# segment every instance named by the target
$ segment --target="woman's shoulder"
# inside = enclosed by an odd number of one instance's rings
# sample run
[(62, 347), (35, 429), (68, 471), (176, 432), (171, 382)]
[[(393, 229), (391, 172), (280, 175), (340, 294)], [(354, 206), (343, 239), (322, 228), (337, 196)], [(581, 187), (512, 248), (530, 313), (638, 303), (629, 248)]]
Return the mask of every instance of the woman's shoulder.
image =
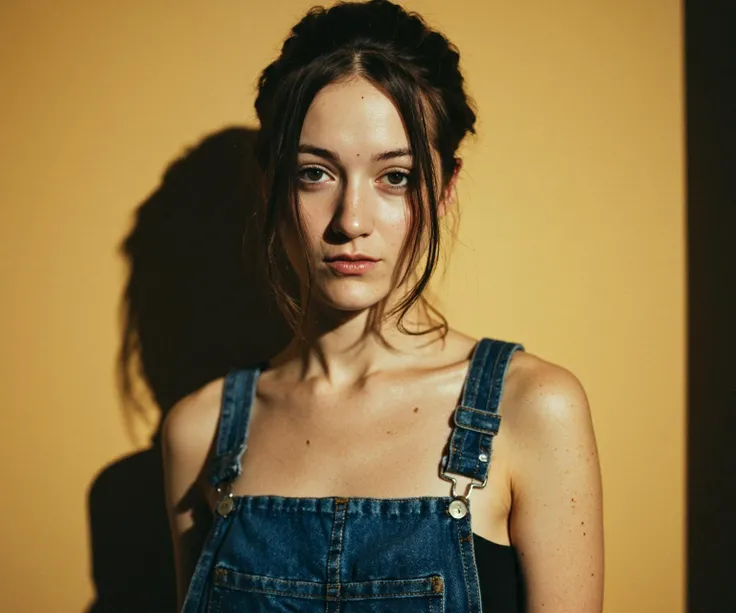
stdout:
[(582, 384), (576, 375), (566, 366), (543, 357), (527, 350), (514, 352), (511, 362), (510, 375), (515, 378), (515, 391), (528, 401), (551, 396), (560, 397), (577, 397), (584, 392)]
[(584, 452), (588, 459), (597, 461), (597, 451), (590, 408), (586, 391), (577, 376), (566, 367), (527, 351), (515, 351), (510, 361), (499, 412), (502, 416), (505, 435), (510, 445), (511, 464), (519, 477), (522, 472), (538, 472), (538, 466), (540, 462), (558, 466), (567, 466), (573, 472), (580, 453)]
[[(586, 394), (580, 381), (575, 374), (566, 367), (527, 350), (525, 345), (512, 339), (487, 336), (485, 338), (521, 345), (520, 349), (513, 351), (504, 377), (500, 410), (505, 422), (513, 422), (513, 428), (523, 430), (543, 426), (545, 421), (555, 421), (584, 417), (588, 410)], [(462, 353), (473, 349), (480, 339), (453, 330), (451, 338)]]
[(162, 441), (164, 456), (170, 462), (189, 467), (190, 472), (196, 472), (198, 476), (203, 470), (215, 438), (219, 418), (224, 376), (207, 383), (198, 389), (177, 401), (164, 416), (162, 424)]
[(587, 396), (581, 382), (575, 374), (566, 367), (525, 350), (520, 350), (513, 353), (509, 365), (503, 393), (503, 403), (506, 410), (505, 421), (513, 421), (516, 425), (516, 429), (532, 429), (558, 422), (585, 418), (589, 411)]

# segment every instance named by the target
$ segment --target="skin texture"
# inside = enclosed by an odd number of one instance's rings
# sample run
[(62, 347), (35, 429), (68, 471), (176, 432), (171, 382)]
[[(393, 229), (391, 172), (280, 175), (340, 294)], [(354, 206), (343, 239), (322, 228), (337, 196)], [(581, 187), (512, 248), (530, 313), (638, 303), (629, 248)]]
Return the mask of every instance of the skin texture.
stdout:
[[(267, 494), (304, 497), (338, 496), (399, 497), (448, 495), (450, 486), (438, 477), (438, 461), (451, 431), (449, 419), (459, 398), (475, 339), (451, 328), (444, 340), (435, 335), (415, 337), (401, 334), (389, 320), (381, 330), (393, 349), (365, 330), (369, 311), (378, 301), (401, 293), (391, 283), (409, 224), (404, 187), (412, 167), (411, 156), (381, 158), (382, 154), (409, 148), (401, 116), (383, 92), (359, 77), (325, 87), (310, 106), (301, 134), (299, 207), (302, 213), (303, 245), (292, 222), (286, 219), (282, 235), (291, 264), (303, 280), (308, 261), (313, 270), (314, 307), (307, 325), (307, 343), (293, 342), (273, 358), (259, 380), (242, 474), (233, 482), (233, 494)], [(526, 585), (529, 613), (598, 613), (602, 610), (603, 562), (602, 496), (597, 451), (587, 397), (574, 374), (529, 352), (516, 352), (510, 362), (500, 407), (502, 425), (494, 443), (488, 486), (472, 493), (473, 530), (482, 537), (517, 549)], [(163, 431), (166, 496), (175, 551), (181, 605), (217, 496), (207, 484), (204, 471), (212, 452), (223, 382), (220, 378), (178, 402), (165, 420)], [(359, 277), (338, 275), (326, 265), (323, 258), (345, 252), (360, 252), (381, 259), (371, 272)], [(441, 214), (455, 205), (453, 176), (444, 192)], [(413, 311), (406, 322), (420, 325), (420, 314)]]

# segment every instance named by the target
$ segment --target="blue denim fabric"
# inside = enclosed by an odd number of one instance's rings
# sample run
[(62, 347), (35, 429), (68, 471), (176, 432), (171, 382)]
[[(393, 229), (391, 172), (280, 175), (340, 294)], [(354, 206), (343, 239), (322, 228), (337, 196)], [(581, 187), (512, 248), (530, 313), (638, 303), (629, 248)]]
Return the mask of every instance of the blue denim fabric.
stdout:
[[(458, 493), (454, 496), (395, 499), (357, 498), (297, 498), (268, 495), (232, 496), (233, 508), (224, 515), (215, 512), (213, 524), (195, 569), (183, 607), (183, 613), (287, 612), (342, 613), (481, 613), (482, 607), (474, 551), (470, 512), (457, 519), (448, 513), (448, 505), (457, 498), (469, 505), (469, 501)], [(523, 345), (484, 338), (477, 342), (455, 414), (448, 455), (439, 460), (448, 473), (464, 475), (484, 484), (488, 473), (494, 434), (498, 432), (501, 418), (497, 414), (505, 373), (514, 350), (524, 350)], [(240, 474), (257, 380), (263, 365), (229, 372), (225, 380), (216, 451), (209, 477), (213, 487), (225, 487)]]

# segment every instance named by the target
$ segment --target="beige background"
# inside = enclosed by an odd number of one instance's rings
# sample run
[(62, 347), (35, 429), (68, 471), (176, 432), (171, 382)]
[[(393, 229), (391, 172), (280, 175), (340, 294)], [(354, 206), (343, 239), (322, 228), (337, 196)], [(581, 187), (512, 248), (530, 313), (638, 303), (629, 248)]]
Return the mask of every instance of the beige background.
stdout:
[[(469, 87), (480, 109), (479, 138), (466, 144), (460, 234), (447, 275), (444, 308), (452, 323), (467, 332), (523, 342), (530, 351), (568, 367), (581, 379), (589, 395), (601, 454), (605, 499), (606, 551), (606, 613), (680, 613), (684, 607), (685, 282), (683, 164), (682, 21), (680, 2), (661, 0), (529, 0), (524, 2), (416, 0), (408, 2), (460, 46)], [(117, 250), (138, 204), (156, 187), (167, 164), (204, 136), (228, 125), (253, 125), (252, 100), (257, 73), (274, 57), (289, 27), (311, 3), (298, 0), (110, 2), (38, 0), (0, 4), (1, 95), (0, 223), (0, 400), (1, 556), (0, 611), (80, 612), (93, 598), (85, 501), (88, 486), (102, 467), (136, 448), (125, 429), (113, 370), (120, 337), (117, 314), (126, 272)]]

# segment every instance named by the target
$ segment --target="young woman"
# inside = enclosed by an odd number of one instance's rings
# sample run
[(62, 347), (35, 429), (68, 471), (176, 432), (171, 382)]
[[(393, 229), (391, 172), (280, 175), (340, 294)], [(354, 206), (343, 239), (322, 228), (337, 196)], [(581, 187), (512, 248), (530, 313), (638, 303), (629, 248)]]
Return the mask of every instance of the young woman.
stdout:
[(266, 363), (233, 371), (180, 401), (166, 417), (163, 429), (167, 503), (175, 549), (180, 604), (186, 613), (251, 611), (507, 613), (599, 613), (602, 607), (603, 551), (600, 472), (588, 404), (580, 382), (568, 371), (526, 351), (521, 344), (486, 338), (474, 339), (448, 326), (422, 295), (439, 256), (441, 222), (455, 205), (455, 185), (461, 165), (455, 154), (465, 134), (474, 131), (475, 115), (466, 96), (455, 47), (416, 16), (385, 0), (312, 10), (294, 27), (279, 56), (261, 75), (256, 107), (261, 123), (258, 152), (266, 198), (259, 232), (273, 289), (295, 332), (292, 343)]

